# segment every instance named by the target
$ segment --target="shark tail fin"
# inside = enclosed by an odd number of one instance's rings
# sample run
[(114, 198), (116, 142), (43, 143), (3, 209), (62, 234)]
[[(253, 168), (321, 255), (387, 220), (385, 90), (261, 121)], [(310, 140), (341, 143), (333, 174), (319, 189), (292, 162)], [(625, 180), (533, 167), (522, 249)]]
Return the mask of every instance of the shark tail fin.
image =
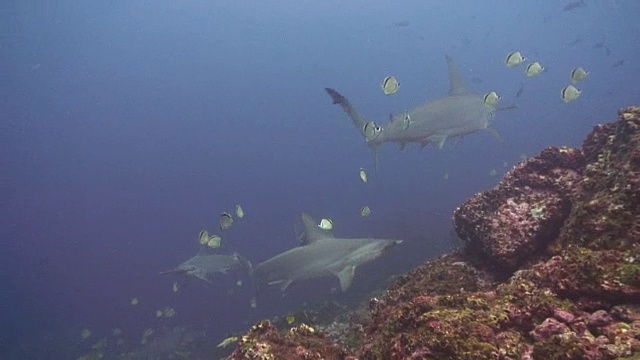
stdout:
[(249, 260), (242, 256), (237, 253), (234, 253), (234, 256), (239, 260), (242, 265), (247, 271), (248, 275), (251, 277), (253, 277), (254, 269), (252, 264)]
[(345, 97), (333, 89), (329, 88), (325, 88), (325, 90), (331, 98), (334, 104), (340, 105), (345, 113), (350, 117), (355, 127), (362, 132), (364, 127), (367, 122), (355, 109)]
[(187, 271), (183, 269), (172, 269), (170, 270), (164, 271), (159, 273), (160, 275), (164, 275), (178, 273), (184, 273)]

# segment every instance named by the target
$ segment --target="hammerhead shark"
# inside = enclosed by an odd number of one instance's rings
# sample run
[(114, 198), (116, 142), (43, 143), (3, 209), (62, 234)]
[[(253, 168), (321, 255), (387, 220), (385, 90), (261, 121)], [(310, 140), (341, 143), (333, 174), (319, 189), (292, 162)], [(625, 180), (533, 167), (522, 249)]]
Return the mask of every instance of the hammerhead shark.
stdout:
[(283, 294), (290, 284), (295, 281), (333, 275), (339, 278), (341, 290), (344, 292), (350, 287), (357, 267), (378, 258), (389, 248), (402, 242), (402, 240), (395, 240), (368, 238), (335, 238), (331, 231), (321, 229), (316, 223), (311, 216), (303, 213), (302, 218), (305, 232), (300, 245), (275, 256), (257, 265), (254, 274), (257, 281), (261, 283), (266, 283), (270, 285), (279, 284)]
[(402, 150), (408, 142), (420, 143), (422, 148), (431, 142), (441, 149), (448, 138), (460, 137), (481, 130), (488, 130), (500, 141), (499, 133), (488, 127), (495, 118), (496, 110), (504, 110), (514, 108), (515, 106), (498, 109), (494, 106), (485, 104), (483, 96), (472, 94), (465, 87), (451, 58), (446, 56), (448, 70), (450, 89), (447, 96), (428, 102), (396, 115), (390, 115), (389, 122), (383, 126), (379, 126), (374, 122), (368, 120), (359, 114), (346, 98), (331, 88), (325, 88), (335, 104), (339, 104), (352, 120), (355, 126), (360, 129), (367, 143), (372, 150), (377, 164), (378, 152), (378, 146), (387, 142), (399, 143)]
[(160, 273), (161, 275), (173, 273), (189, 277), (194, 277), (210, 283), (212, 283), (211, 279), (220, 275), (226, 275), (229, 271), (246, 270), (251, 274), (252, 270), (251, 263), (238, 254), (227, 255), (215, 253), (214, 249), (203, 248), (197, 255), (184, 262), (171, 270), (165, 271)]

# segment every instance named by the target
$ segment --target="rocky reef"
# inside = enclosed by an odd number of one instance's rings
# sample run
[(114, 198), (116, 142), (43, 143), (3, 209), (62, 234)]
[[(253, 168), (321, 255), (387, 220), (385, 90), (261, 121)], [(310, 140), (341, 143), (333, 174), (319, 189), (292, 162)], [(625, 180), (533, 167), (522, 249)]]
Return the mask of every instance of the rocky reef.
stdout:
[(453, 221), (456, 231), (465, 244), (463, 248), (425, 264), (398, 279), (381, 297), (371, 299), (365, 308), (328, 326), (302, 325), (278, 331), (271, 322), (259, 322), (242, 338), (230, 359), (625, 359), (640, 359), (640, 106), (620, 110), (617, 121), (595, 127), (579, 149), (550, 147), (513, 168), (495, 188), (475, 195), (455, 210)]

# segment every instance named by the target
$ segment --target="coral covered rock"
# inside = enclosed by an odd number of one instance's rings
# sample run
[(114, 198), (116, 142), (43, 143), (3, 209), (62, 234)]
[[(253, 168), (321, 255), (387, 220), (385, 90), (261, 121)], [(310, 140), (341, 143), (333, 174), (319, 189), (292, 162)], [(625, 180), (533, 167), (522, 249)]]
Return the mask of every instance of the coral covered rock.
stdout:
[(475, 195), (456, 210), (454, 216), (456, 231), (466, 243), (466, 248), (426, 263), (398, 279), (382, 297), (372, 299), (367, 303), (371, 317), (361, 328), (357, 345), (349, 349), (329, 339), (322, 331), (303, 329), (277, 332), (269, 322), (261, 322), (242, 338), (232, 359), (355, 359), (419, 359), (637, 359), (640, 352), (640, 108), (621, 109), (617, 122), (597, 126), (584, 142), (583, 149), (549, 148), (510, 171), (495, 189)]
[(319, 360), (324, 359), (346, 359), (349, 355), (348, 351), (327, 338), (313, 327), (303, 324), (291, 328), (287, 331), (280, 331), (268, 321), (262, 321), (252, 327), (250, 331), (239, 339), (237, 349), (231, 354), (230, 359), (278, 360), (299, 359)]
[(502, 268), (510, 270), (516, 269), (523, 261), (542, 248), (557, 236), (571, 209), (571, 193), (576, 183), (580, 181), (583, 164), (583, 158), (580, 150), (563, 148), (548, 148), (539, 155), (517, 166), (505, 176), (496, 188), (476, 195), (457, 208), (454, 214), (454, 223), (458, 235), (469, 244), (470, 249), (478, 250)]
[(584, 178), (576, 187), (574, 203), (570, 217), (560, 236), (560, 241), (564, 244), (575, 244), (596, 249), (630, 249), (640, 247), (640, 107), (632, 107), (620, 110), (618, 121), (596, 126), (584, 141), (582, 150), (587, 163), (583, 172)]

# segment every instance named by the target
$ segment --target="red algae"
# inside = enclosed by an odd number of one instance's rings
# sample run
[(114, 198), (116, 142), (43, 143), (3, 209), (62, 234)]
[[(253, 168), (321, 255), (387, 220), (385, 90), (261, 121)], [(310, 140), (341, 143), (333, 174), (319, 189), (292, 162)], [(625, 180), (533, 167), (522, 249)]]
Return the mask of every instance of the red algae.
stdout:
[(595, 127), (587, 137), (581, 149), (549, 148), (511, 170), (494, 189), (477, 194), (456, 209), (454, 219), (455, 230), (465, 242), (465, 248), (426, 263), (400, 278), (381, 297), (371, 299), (365, 309), (371, 316), (356, 327), (344, 325), (342, 338), (357, 337), (358, 341), (347, 344), (326, 335), (328, 328), (296, 327), (288, 331), (278, 330), (269, 322), (259, 322), (240, 341), (231, 359), (566, 359), (637, 359), (640, 352), (640, 107), (621, 109), (617, 121)]

